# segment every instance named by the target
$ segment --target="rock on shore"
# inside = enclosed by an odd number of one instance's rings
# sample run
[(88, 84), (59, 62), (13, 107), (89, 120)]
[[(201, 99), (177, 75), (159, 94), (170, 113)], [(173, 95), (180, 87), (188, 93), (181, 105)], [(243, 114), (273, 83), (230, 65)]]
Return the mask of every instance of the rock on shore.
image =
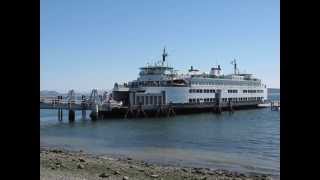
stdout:
[(94, 155), (81, 152), (74, 152), (63, 150), (40, 149), (40, 178), (43, 180), (67, 179), (72, 180), (101, 180), (106, 179), (111, 180), (139, 180), (143, 179), (158, 180), (174, 180), (179, 179), (184, 180), (188, 179), (193, 180), (264, 180), (273, 179), (269, 176), (265, 175), (249, 175), (236, 172), (232, 172), (224, 170), (214, 170), (206, 168), (173, 167), (166, 167), (158, 165), (146, 163), (129, 158), (104, 158)]

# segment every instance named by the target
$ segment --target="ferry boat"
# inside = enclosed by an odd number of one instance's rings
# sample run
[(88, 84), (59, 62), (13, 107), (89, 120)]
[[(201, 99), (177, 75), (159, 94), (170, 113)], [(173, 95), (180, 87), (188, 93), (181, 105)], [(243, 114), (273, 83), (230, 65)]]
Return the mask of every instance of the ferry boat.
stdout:
[(209, 73), (202, 72), (192, 66), (191, 67), (186, 74), (180, 74), (172, 67), (165, 65), (167, 54), (164, 47), (162, 56), (162, 60), (150, 66), (150, 64), (140, 68), (139, 77), (135, 80), (121, 84), (115, 83), (112, 93), (112, 97), (114, 100), (123, 102), (123, 106), (130, 107), (134, 107), (141, 106), (145, 109), (154, 109), (160, 105), (170, 105), (178, 109), (180, 108), (184, 109), (189, 107), (193, 109), (198, 108), (210, 108), (218, 105), (220, 107), (230, 107), (231, 105), (236, 108), (239, 107), (256, 107), (267, 99), (267, 89), (266, 85), (262, 83), (261, 79), (254, 77), (253, 74), (239, 73), (236, 60), (231, 61), (235, 72), (226, 75), (222, 74), (222, 70), (220, 64), (210, 68)]

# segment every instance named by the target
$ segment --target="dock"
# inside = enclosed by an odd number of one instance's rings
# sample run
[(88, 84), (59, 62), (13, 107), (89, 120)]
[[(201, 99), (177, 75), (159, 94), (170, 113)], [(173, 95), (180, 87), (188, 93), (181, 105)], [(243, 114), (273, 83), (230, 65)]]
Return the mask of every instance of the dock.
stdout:
[(257, 105), (260, 107), (271, 107), (269, 108), (273, 111), (279, 111), (280, 109), (280, 100), (269, 100), (271, 101), (266, 101), (265, 103)]
[(86, 112), (91, 110), (90, 117), (93, 120), (109, 118), (124, 118), (147, 117), (167, 117), (174, 116), (178, 114), (185, 114), (203, 112), (211, 112), (220, 114), (223, 111), (228, 111), (232, 113), (236, 110), (240, 109), (253, 108), (262, 108), (271, 107), (271, 110), (275, 111), (280, 110), (280, 101), (269, 101), (264, 103), (262, 102), (257, 106), (257, 101), (235, 102), (222, 102), (221, 99), (217, 99), (215, 102), (197, 103), (181, 103), (177, 104), (169, 103), (165, 104), (151, 105), (144, 105), (140, 104), (136, 105), (128, 105), (114, 106), (104, 103), (105, 95), (98, 95), (97, 90), (92, 90), (91, 95), (87, 97), (83, 95), (77, 98), (74, 94), (74, 90), (70, 90), (66, 97), (59, 96), (55, 97), (40, 97), (40, 109), (54, 109), (58, 110), (58, 118), (61, 122), (63, 115), (63, 110), (68, 110), (68, 118), (71, 122), (75, 120), (75, 111), (82, 111), (82, 117), (86, 119)]

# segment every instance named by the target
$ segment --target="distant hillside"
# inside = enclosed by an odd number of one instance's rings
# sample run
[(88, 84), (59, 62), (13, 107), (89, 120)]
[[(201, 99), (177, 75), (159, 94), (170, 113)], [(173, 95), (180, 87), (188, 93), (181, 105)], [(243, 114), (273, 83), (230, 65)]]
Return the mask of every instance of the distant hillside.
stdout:
[[(47, 90), (41, 90), (40, 92), (40, 96), (60, 96), (58, 95), (63, 96), (67, 96), (68, 94), (67, 92), (61, 93), (55, 91)], [(83, 95), (87, 96), (87, 97), (91, 95), (91, 92), (77, 92), (76, 90), (75, 94), (76, 96), (80, 96)], [(98, 90), (98, 94), (101, 95), (102, 95), (104, 91), (107, 91), (109, 93), (112, 91), (110, 90)]]
[(43, 90), (41, 91), (40, 92), (40, 96), (57, 96), (61, 94), (55, 91)]
[(268, 88), (268, 91), (267, 89), (268, 94), (280, 93), (280, 89), (274, 88)]

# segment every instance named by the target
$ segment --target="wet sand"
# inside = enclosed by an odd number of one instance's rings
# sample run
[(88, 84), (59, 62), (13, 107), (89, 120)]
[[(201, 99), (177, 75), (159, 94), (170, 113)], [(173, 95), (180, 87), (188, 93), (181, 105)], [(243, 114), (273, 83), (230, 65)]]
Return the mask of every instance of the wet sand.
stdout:
[(69, 179), (67, 180), (100, 180), (104, 179), (113, 180), (132, 180), (130, 179), (138, 180), (142, 179), (173, 180), (177, 179), (204, 180), (261, 180), (274, 179), (269, 176), (262, 174), (247, 174), (219, 169), (200, 168), (167, 166), (157, 164), (153, 164), (133, 159), (129, 157), (105, 156), (91, 154), (80, 151), (70, 151), (62, 149), (42, 148), (40, 150), (40, 178), (43, 180)]

